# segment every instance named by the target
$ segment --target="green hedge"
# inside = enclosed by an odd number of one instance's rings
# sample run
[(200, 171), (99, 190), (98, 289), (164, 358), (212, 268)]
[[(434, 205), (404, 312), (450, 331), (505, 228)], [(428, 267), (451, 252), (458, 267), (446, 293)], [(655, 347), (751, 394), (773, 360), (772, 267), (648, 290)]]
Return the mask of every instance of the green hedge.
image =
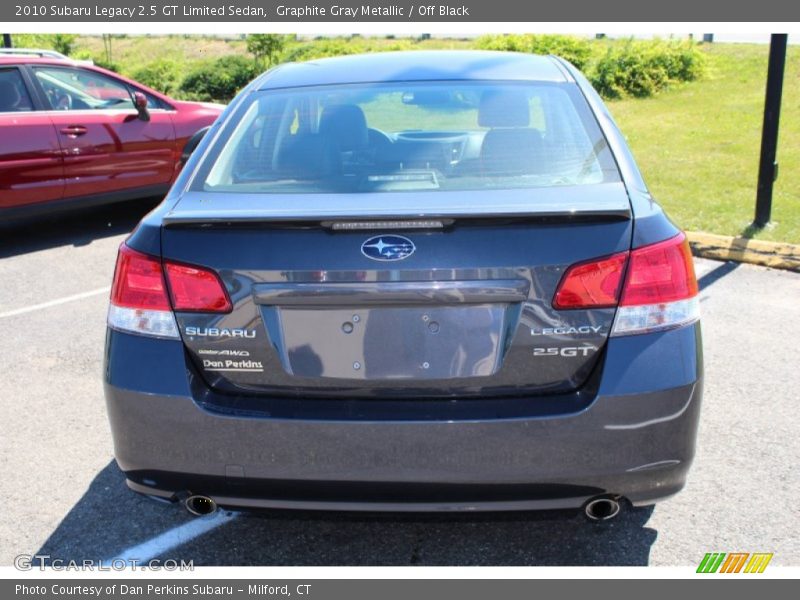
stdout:
[(199, 101), (229, 102), (236, 94), (260, 73), (252, 58), (235, 55), (229, 55), (210, 62), (203, 63), (190, 72), (184, 79), (180, 85), (180, 96)]
[(607, 98), (619, 98), (628, 96), (641, 97), (652, 96), (675, 82), (691, 81), (701, 77), (705, 69), (705, 56), (698, 45), (690, 41), (657, 40), (593, 41), (573, 36), (555, 35), (511, 34), (507, 35), (486, 35), (477, 39), (476, 44), (480, 49), (511, 51), (539, 54), (553, 54), (566, 59), (586, 74), (600, 94)]
[(148, 64), (136, 70), (131, 74), (131, 78), (151, 88), (166, 94), (173, 94), (180, 88), (181, 78), (180, 66), (176, 61), (165, 59), (161, 59)]
[(390, 44), (381, 44), (375, 43), (368, 39), (355, 37), (350, 39), (336, 38), (325, 38), (294, 44), (287, 48), (281, 57), (281, 62), (299, 62), (323, 58), (363, 53), (408, 50), (414, 47), (411, 41), (404, 40), (396, 41)]
[(588, 39), (575, 36), (543, 34), (510, 34), (506, 35), (487, 35), (479, 37), (475, 42), (478, 49), (520, 52), (545, 55), (550, 54), (559, 56), (569, 61), (579, 69), (583, 70), (589, 62), (593, 54), (592, 43)]
[(621, 98), (626, 96), (645, 97), (654, 95), (675, 82), (693, 81), (703, 75), (705, 67), (705, 56), (695, 43), (687, 42), (664, 41), (660, 40), (644, 41), (630, 40), (623, 44), (610, 45), (594, 64), (589, 72), (589, 77), (593, 85), (601, 95), (607, 98)]

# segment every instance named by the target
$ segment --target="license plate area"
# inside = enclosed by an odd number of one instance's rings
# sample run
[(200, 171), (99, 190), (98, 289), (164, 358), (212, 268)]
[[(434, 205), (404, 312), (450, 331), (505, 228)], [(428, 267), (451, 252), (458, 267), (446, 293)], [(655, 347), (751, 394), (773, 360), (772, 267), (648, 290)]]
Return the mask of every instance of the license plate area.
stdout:
[(379, 284), (281, 284), (260, 286), (256, 293), (256, 302), (260, 304), (270, 340), (286, 372), (297, 377), (367, 380), (416, 379), (446, 379), (491, 376), (500, 369), (507, 343), (516, 327), (522, 302), (527, 294), (527, 281), (506, 281), (458, 282), (390, 282)]

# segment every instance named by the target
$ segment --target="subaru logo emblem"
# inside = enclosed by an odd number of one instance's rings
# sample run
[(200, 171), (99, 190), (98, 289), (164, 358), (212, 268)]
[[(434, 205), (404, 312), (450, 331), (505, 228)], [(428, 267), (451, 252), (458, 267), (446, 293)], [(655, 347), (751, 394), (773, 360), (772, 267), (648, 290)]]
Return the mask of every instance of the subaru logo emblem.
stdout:
[(363, 242), (361, 248), (362, 254), (368, 258), (381, 261), (392, 261), (401, 260), (406, 258), (413, 254), (416, 248), (413, 242), (406, 237), (394, 235), (381, 235), (372, 237)]

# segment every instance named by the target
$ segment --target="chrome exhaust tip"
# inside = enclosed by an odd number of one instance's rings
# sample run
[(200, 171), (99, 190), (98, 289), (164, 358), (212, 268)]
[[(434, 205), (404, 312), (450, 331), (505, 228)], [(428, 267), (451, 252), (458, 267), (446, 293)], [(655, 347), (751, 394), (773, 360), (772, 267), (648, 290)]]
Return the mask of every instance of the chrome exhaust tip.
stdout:
[(601, 496), (589, 500), (584, 507), (585, 514), (588, 519), (597, 522), (610, 520), (619, 515), (621, 508), (618, 496)]
[(184, 500), (184, 505), (188, 512), (196, 516), (205, 516), (213, 513), (218, 509), (216, 502), (212, 499), (206, 496), (200, 495), (190, 495)]

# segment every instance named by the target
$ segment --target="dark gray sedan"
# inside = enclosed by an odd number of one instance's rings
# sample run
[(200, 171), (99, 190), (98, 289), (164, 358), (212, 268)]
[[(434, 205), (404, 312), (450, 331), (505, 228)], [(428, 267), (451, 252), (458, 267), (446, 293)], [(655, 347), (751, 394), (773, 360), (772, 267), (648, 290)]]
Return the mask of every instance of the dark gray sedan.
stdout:
[(356, 510), (495, 510), (582, 507), (592, 519), (612, 518), (624, 503), (650, 504), (682, 489), (693, 457), (702, 390), (702, 357), (696, 281), (687, 240), (650, 196), (625, 142), (600, 98), (577, 69), (557, 57), (485, 52), (406, 52), (343, 57), (280, 66), (265, 73), (239, 94), (203, 139), (168, 195), (120, 248), (108, 317), (105, 388), (118, 462), (136, 492), (181, 501), (197, 515), (225, 508), (281, 507)]

